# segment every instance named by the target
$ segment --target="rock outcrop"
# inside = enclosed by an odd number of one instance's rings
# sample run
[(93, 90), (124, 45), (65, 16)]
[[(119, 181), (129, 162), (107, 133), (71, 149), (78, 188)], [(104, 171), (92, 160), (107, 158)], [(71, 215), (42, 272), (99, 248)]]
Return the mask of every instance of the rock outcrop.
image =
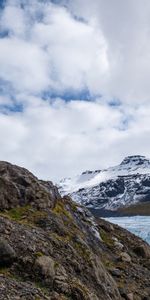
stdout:
[(83, 207), (76, 204), (68, 197), (61, 198), (57, 190), (51, 182), (40, 181), (28, 171), (24, 169), (5, 162), (0, 162), (0, 299), (21, 300), (63, 300), (67, 299), (78, 300), (111, 300), (132, 299), (139, 300), (150, 299), (150, 288), (149, 284), (150, 272), (150, 264), (149, 255), (150, 247), (144, 242), (138, 238), (117, 226), (110, 224), (103, 220), (95, 219), (88, 210)]
[(9, 209), (13, 208), (19, 205), (19, 206), (30, 205), (37, 208), (54, 207), (55, 201), (59, 196), (58, 192), (51, 182), (46, 182), (38, 180), (36, 177), (27, 170), (11, 164), (6, 162), (0, 162), (0, 210)]

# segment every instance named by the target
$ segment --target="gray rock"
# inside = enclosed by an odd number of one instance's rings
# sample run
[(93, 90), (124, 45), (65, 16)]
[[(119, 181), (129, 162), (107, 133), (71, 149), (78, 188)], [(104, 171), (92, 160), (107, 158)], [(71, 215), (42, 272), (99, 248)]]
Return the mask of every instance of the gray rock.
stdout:
[(38, 180), (37, 177), (24, 168), (19, 167), (3, 161), (0, 161), (0, 206), (1, 210), (10, 209), (19, 206), (30, 205), (40, 209), (51, 208), (55, 205), (56, 199), (60, 197), (58, 190), (51, 182), (47, 182)]

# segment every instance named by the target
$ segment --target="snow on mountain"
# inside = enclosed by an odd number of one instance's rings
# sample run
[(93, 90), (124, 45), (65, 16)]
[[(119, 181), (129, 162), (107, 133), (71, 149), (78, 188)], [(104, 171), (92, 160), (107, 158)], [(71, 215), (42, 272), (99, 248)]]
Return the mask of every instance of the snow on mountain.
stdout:
[(87, 206), (95, 209), (116, 210), (121, 207), (128, 206), (139, 202), (143, 202), (150, 201), (150, 160), (144, 156), (136, 155), (127, 157), (118, 165), (107, 169), (83, 172), (82, 174), (73, 178), (67, 178), (60, 181), (59, 186), (60, 193), (63, 195), (69, 194), (77, 202), (83, 204)]

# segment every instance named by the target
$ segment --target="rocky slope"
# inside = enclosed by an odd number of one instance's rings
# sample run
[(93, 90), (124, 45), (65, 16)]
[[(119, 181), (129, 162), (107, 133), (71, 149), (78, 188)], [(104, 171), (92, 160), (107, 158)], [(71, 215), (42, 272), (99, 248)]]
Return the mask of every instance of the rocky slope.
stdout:
[(74, 203), (68, 196), (61, 198), (57, 190), (51, 182), (40, 181), (33, 175), (25, 169), (15, 166), (5, 162), (0, 162), (0, 299), (19, 300), (63, 300), (67, 299), (80, 300), (119, 300), (124, 299), (133, 300), (146, 300), (150, 299), (150, 287), (149, 283), (150, 273), (150, 246), (138, 238), (124, 230), (103, 220), (97, 220), (83, 207)]
[[(101, 215), (115, 215), (115, 212), (126, 215), (133, 214), (137, 210), (139, 214), (143, 214), (143, 206), (146, 207), (146, 214), (150, 216), (150, 160), (142, 156), (136, 155), (138, 156), (130, 156), (125, 158), (120, 165), (103, 170), (87, 171), (76, 177), (72, 179), (70, 178), (62, 180), (59, 184), (60, 193), (63, 195), (69, 194), (76, 202), (84, 205), (93, 210), (96, 214)], [(127, 208), (132, 206), (134, 204), (133, 211), (131, 207), (130, 212)]]

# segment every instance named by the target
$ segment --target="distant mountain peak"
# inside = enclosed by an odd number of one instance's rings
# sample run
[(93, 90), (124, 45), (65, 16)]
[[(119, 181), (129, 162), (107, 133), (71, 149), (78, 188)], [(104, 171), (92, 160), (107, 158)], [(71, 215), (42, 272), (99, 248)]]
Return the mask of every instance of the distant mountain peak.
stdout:
[(127, 164), (141, 165), (146, 163), (150, 164), (150, 160), (145, 157), (146, 156), (138, 155), (131, 155), (133, 156), (128, 156), (124, 158), (120, 165), (129, 165)]
[(64, 181), (60, 182), (59, 187), (60, 193), (63, 195), (69, 194), (77, 202), (83, 204), (90, 208), (108, 210), (116, 210), (122, 207), (126, 207), (137, 203), (150, 202), (150, 160), (144, 156), (140, 155), (133, 155), (125, 157), (123, 161), (119, 165), (105, 169), (92, 171), (86, 171), (79, 175)]

